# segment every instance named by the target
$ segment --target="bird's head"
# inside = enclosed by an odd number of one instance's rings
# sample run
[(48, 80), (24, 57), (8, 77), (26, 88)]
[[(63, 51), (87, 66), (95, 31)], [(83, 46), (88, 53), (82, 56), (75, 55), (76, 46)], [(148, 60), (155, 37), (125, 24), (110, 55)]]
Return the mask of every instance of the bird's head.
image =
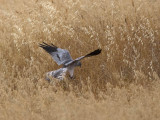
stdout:
[(82, 67), (81, 66), (81, 62), (79, 60), (76, 64), (76, 66)]

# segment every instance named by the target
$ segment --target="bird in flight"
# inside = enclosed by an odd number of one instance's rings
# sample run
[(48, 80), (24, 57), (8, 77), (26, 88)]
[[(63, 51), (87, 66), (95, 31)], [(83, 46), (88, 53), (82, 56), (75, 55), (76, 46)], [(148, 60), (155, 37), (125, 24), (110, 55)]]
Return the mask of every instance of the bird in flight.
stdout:
[(53, 78), (60, 79), (58, 80), (63, 80), (65, 75), (66, 75), (66, 72), (69, 72), (70, 77), (73, 78), (74, 71), (75, 67), (80, 66), (81, 66), (81, 64), (80, 60), (84, 59), (84, 58), (93, 56), (97, 55), (101, 53), (101, 49), (98, 49), (84, 56), (79, 57), (73, 60), (68, 50), (59, 48), (56, 46), (52, 44), (50, 44), (50, 45), (44, 42), (43, 43), (38, 45), (51, 55), (54, 61), (59, 65), (63, 65), (63, 67), (57, 70), (48, 72), (47, 75), (46, 79), (49, 81), (50, 81), (50, 77)]

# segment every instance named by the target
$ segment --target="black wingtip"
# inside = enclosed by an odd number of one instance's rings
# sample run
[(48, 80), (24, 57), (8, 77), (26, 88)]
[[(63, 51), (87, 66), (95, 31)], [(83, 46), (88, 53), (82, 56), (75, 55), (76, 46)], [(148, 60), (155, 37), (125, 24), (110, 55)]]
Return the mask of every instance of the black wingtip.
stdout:
[(98, 49), (86, 55), (85, 57), (88, 57), (97, 55), (101, 53), (102, 49)]
[(43, 47), (42, 48), (45, 46), (47, 46), (47, 45), (44, 41), (43, 43), (39, 43), (39, 47)]
[(42, 48), (49, 53), (57, 51), (57, 46), (56, 46), (52, 44), (50, 45), (44, 42), (42, 43), (40, 43), (39, 46), (40, 47)]

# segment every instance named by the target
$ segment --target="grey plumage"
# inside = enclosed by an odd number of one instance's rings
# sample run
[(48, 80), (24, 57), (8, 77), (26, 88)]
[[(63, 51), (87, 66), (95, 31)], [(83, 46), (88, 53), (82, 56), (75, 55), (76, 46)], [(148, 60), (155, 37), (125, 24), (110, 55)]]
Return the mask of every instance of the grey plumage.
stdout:
[(47, 52), (51, 55), (55, 62), (59, 65), (64, 65), (62, 66), (64, 67), (57, 70), (53, 71), (47, 73), (47, 80), (50, 80), (49, 77), (50, 76), (54, 78), (56, 78), (62, 80), (63, 80), (64, 76), (65, 76), (67, 71), (69, 72), (71, 79), (73, 76), (74, 72), (74, 68), (77, 66), (81, 66), (81, 64), (80, 60), (84, 59), (85, 57), (89, 57), (97, 55), (101, 53), (101, 49), (98, 49), (84, 56), (82, 56), (74, 60), (72, 58), (70, 55), (69, 51), (65, 49), (58, 48), (58, 47), (52, 44), (49, 45), (43, 42), (43, 44), (40, 44), (40, 48), (41, 47)]
[(40, 48), (41, 46), (45, 51), (49, 53), (58, 65), (62, 65), (60, 64), (64, 65), (64, 64), (69, 62), (73, 60), (72, 59), (68, 50), (63, 49), (59, 48), (54, 45), (53, 44), (49, 45), (43, 42), (43, 44), (40, 44)]
[(68, 68), (60, 68), (60, 69), (53, 71), (47, 72), (46, 75), (46, 81), (47, 79), (49, 82), (51, 77), (56, 78), (60, 80), (63, 80), (65, 75), (66, 75), (67, 69)]

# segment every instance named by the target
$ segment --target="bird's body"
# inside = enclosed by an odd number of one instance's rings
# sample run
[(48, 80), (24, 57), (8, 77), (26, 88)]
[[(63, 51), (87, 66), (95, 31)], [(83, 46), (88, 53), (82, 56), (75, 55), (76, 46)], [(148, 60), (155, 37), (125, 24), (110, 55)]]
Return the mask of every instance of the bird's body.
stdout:
[(66, 74), (67, 70), (67, 68), (60, 68), (60, 69), (48, 72), (47, 72), (46, 76), (46, 80), (50, 81), (51, 78), (56, 78), (60, 80), (63, 80)]
[(53, 45), (54, 44), (49, 45), (43, 42), (43, 44), (40, 44), (40, 48), (41, 47), (47, 52), (51, 55), (55, 62), (59, 65), (63, 65), (63, 67), (57, 70), (48, 72), (47, 74), (47, 78), (45, 79), (50, 80), (50, 77), (56, 78), (60, 80), (63, 80), (65, 75), (66, 75), (67, 70), (69, 72), (71, 79), (73, 76), (75, 67), (80, 66), (81, 66), (81, 64), (80, 60), (86, 57), (94, 56), (100, 54), (102, 50), (98, 49), (84, 56), (82, 56), (74, 60), (72, 58), (70, 55), (69, 51), (64, 49), (58, 48), (57, 46)]

